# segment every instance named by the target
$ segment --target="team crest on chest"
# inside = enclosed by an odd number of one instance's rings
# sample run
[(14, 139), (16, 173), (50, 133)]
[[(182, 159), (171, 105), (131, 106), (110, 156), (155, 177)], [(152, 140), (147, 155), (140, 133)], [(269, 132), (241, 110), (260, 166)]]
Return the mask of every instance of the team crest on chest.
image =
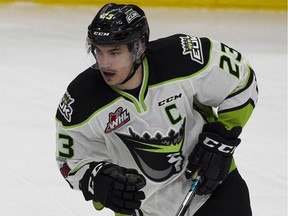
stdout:
[(145, 175), (145, 176), (153, 181), (158, 182), (164, 181), (173, 175), (178, 173), (182, 171), (184, 157), (182, 153), (182, 147), (184, 143), (185, 133), (185, 118), (181, 126), (178, 130), (172, 129), (168, 130), (166, 135), (159, 132), (157, 132), (153, 135), (146, 131), (142, 134), (135, 131), (132, 127), (128, 127), (129, 133), (115, 133), (123, 142), (126, 145), (138, 166)]
[(114, 112), (110, 112), (109, 114), (109, 118), (105, 131), (105, 133), (109, 133), (119, 128), (125, 124), (130, 121), (130, 115), (127, 110), (126, 108), (125, 110), (121, 107), (120, 107)]
[(194, 36), (186, 36), (184, 37), (180, 37), (181, 41), (182, 48), (183, 50), (182, 54), (185, 55), (190, 54), (192, 60), (197, 62), (201, 64), (203, 64), (204, 63), (202, 47), (200, 39)]

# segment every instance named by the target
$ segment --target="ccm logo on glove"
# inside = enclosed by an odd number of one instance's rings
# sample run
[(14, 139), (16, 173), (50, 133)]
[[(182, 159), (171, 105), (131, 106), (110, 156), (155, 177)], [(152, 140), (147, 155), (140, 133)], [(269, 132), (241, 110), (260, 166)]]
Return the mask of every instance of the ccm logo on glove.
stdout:
[(203, 144), (211, 148), (217, 148), (220, 152), (228, 154), (233, 154), (236, 148), (236, 146), (232, 146), (222, 143), (221, 143), (206, 136), (206, 137), (203, 142)]
[(88, 191), (92, 194), (94, 195), (94, 179), (96, 176), (99, 170), (102, 168), (104, 164), (103, 163), (99, 163), (99, 165), (98, 163), (92, 171), (89, 179), (88, 186)]
[(196, 191), (197, 195), (205, 195), (213, 192), (216, 188), (228, 175), (230, 167), (232, 160), (232, 156), (236, 148), (240, 143), (241, 141), (238, 137), (242, 131), (242, 127), (234, 127), (230, 130), (227, 130), (223, 124), (219, 122), (211, 122), (213, 123), (208, 123), (203, 126), (202, 133), (199, 134), (199, 138), (198, 142), (191, 153), (188, 159), (188, 164), (186, 168), (185, 175), (187, 179), (195, 178), (196, 174), (201, 175), (201, 180), (200, 185)]
[(117, 213), (125, 214), (129, 215), (133, 215), (136, 209), (139, 209), (141, 205), (141, 200), (145, 199), (145, 194), (141, 189), (146, 185), (146, 181), (143, 175), (139, 174), (137, 170), (133, 169), (129, 169), (110, 163), (104, 161), (102, 162), (94, 162), (89, 165), (89, 169), (85, 173), (83, 177), (80, 181), (80, 188), (84, 196), (85, 200), (92, 200), (100, 203), (104, 206), (112, 210)]

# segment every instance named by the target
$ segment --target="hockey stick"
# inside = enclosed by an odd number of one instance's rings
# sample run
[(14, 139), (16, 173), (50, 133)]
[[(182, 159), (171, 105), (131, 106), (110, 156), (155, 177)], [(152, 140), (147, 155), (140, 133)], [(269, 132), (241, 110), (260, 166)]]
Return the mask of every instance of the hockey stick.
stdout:
[(190, 204), (193, 200), (196, 195), (196, 190), (197, 186), (200, 181), (200, 177), (199, 175), (195, 178), (197, 179), (194, 179), (192, 184), (189, 190), (182, 203), (181, 204), (181, 205), (176, 214), (176, 216), (184, 216)]

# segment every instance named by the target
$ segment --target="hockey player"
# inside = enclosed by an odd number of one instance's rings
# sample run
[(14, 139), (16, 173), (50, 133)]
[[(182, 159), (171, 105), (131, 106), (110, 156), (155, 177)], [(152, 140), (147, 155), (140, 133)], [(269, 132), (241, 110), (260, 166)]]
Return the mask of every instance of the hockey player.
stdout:
[(88, 51), (95, 60), (94, 64), (83, 72), (71, 82), (59, 105), (57, 112), (57, 161), (60, 171), (73, 190), (81, 190), (86, 200), (92, 200), (96, 209), (109, 208), (119, 215), (174, 216), (185, 196), (196, 174), (200, 175), (201, 179), (196, 195), (187, 212), (186, 216), (252, 216), (248, 188), (239, 173), (233, 158), (233, 154), (240, 143), (239, 135), (250, 116), (257, 101), (257, 88), (255, 75), (247, 59), (238, 51), (223, 43), (207, 38), (181, 34), (175, 35), (149, 42), (149, 27), (144, 12), (137, 6), (110, 3), (101, 8), (88, 28), (87, 45)]

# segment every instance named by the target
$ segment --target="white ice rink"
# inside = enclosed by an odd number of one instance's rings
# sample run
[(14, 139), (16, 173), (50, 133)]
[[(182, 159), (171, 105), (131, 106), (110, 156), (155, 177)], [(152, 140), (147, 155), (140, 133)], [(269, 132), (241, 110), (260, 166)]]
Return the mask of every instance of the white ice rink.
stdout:
[[(99, 7), (57, 7), (18, 3), (19, 4), (0, 4), (0, 141), (0, 216), (113, 216), (109, 210), (96, 212), (91, 203), (85, 201), (81, 193), (71, 190), (58, 171), (54, 157), (55, 147), (55, 128), (54, 117), (57, 106), (69, 82), (87, 67), (89, 62), (86, 58), (85, 47), (86, 28)], [(221, 41), (246, 54), (249, 58), (258, 78), (260, 94), (259, 102), (250, 120), (242, 133), (242, 142), (235, 153), (238, 168), (249, 185), (254, 216), (287, 216), (287, 23), (285, 12), (219, 10), (157, 9), (145, 8), (150, 25), (152, 39), (176, 33), (187, 33), (197, 36), (207, 36)]]

